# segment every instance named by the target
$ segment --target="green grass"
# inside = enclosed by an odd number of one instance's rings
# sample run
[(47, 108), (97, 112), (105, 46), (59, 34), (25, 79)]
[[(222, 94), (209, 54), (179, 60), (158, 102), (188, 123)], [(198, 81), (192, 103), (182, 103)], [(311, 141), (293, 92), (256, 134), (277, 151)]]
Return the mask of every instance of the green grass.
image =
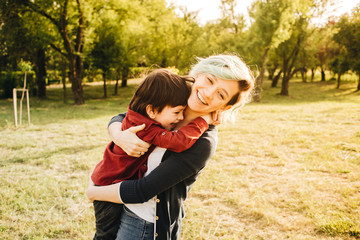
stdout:
[[(235, 123), (226, 123), (219, 127), (219, 145), (216, 153), (194, 186), (185, 205), (187, 212), (183, 227), (182, 239), (344, 239), (360, 239), (360, 92), (354, 93), (356, 82), (345, 81), (339, 90), (335, 90), (335, 82), (317, 82), (304, 84), (293, 80), (290, 84), (290, 98), (277, 95), (279, 88), (269, 89), (269, 82), (265, 82), (262, 103), (251, 103), (242, 109)], [(109, 140), (106, 129), (109, 119), (114, 115), (125, 110), (135, 85), (120, 90), (119, 95), (102, 99), (102, 86), (96, 85), (85, 85), (86, 104), (82, 106), (61, 103), (61, 89), (53, 88), (48, 90), (48, 99), (41, 101), (31, 98), (31, 127), (24, 116), (22, 128), (14, 129), (12, 102), (8, 100), (0, 100), (0, 239), (91, 239), (94, 232), (94, 221), (92, 205), (88, 202), (84, 194), (89, 172), (102, 157), (103, 151)], [(113, 86), (109, 86), (109, 95), (111, 95)]]

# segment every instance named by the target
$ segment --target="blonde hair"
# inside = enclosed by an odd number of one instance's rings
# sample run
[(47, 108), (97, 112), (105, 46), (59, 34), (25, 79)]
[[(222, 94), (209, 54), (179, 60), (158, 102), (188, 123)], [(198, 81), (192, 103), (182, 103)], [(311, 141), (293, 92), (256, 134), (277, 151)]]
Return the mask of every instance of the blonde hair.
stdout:
[(241, 58), (235, 55), (228, 55), (222, 54), (220, 55), (215, 55), (205, 58), (197, 58), (198, 63), (193, 66), (190, 72), (190, 76), (194, 77), (199, 74), (210, 74), (216, 77), (227, 80), (234, 80), (239, 82), (239, 92), (231, 99), (227, 105), (231, 105), (232, 106), (230, 110), (228, 110), (226, 115), (233, 117), (238, 109), (239, 109), (247, 103), (251, 101), (252, 96), (252, 92), (255, 84), (255, 79), (251, 70), (250, 69)]

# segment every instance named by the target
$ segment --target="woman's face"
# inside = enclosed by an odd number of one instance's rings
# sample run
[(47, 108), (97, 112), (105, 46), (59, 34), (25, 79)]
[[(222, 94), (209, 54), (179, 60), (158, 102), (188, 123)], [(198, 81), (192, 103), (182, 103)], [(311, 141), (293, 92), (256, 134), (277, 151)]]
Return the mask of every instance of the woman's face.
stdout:
[(191, 94), (188, 100), (188, 107), (193, 111), (204, 113), (209, 113), (213, 112), (217, 110), (226, 110), (231, 107), (226, 105), (231, 99), (239, 90), (239, 86), (237, 80), (225, 80), (214, 76), (209, 74), (202, 74), (195, 77), (195, 81), (192, 87)]

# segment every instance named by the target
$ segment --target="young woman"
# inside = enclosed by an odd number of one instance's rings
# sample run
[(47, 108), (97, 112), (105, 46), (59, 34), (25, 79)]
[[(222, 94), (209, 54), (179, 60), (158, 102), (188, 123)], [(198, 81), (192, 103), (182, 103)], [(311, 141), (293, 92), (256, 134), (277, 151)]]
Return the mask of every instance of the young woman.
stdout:
[[(184, 215), (183, 202), (186, 198), (188, 192), (207, 162), (214, 154), (217, 143), (217, 130), (212, 124), (209, 128), (191, 148), (181, 153), (177, 153), (158, 148), (151, 153), (148, 159), (148, 169), (143, 178), (136, 180), (130, 180), (107, 186), (98, 187), (90, 184), (87, 190), (88, 199), (120, 203), (124, 203), (124, 209), (120, 216), (120, 225), (116, 239), (120, 240), (155, 239), (170, 239), (175, 240), (179, 238), (181, 229), (181, 222)], [(254, 86), (254, 79), (251, 72), (244, 62), (236, 56), (230, 55), (216, 55), (201, 60), (192, 68), (190, 75), (195, 78), (184, 114), (184, 119), (177, 127), (183, 126), (200, 116), (212, 113), (218, 117), (223, 111), (232, 113), (247, 102)], [(112, 119), (109, 125), (109, 132), (114, 142), (130, 155), (137, 157), (148, 148), (148, 144), (137, 138), (135, 134), (141, 127), (134, 127), (122, 132), (120, 127), (123, 115), (118, 115)]]

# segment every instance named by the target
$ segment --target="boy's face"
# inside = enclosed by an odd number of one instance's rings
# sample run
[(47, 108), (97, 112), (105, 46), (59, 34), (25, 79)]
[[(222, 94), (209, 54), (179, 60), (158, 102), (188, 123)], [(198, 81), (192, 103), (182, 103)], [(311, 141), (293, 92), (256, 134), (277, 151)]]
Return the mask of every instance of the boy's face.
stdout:
[(176, 125), (178, 123), (183, 120), (183, 112), (186, 106), (178, 105), (180, 106), (173, 107), (169, 106), (165, 106), (161, 112), (154, 111), (154, 117), (150, 117), (154, 120), (160, 123), (164, 128), (168, 130), (172, 130)]

